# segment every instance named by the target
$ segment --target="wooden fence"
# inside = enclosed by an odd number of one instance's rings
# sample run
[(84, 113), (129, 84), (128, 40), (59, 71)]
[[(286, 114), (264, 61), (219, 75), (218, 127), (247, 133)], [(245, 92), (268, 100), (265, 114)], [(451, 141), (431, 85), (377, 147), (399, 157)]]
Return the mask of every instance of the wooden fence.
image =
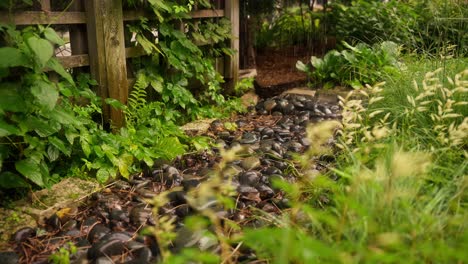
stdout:
[[(71, 0), (70, 6), (65, 11), (55, 10), (51, 0), (40, 0), (40, 11), (26, 11), (14, 13), (0, 13), (0, 23), (12, 23), (20, 26), (41, 24), (68, 29), (71, 49), (70, 54), (57, 57), (66, 68), (77, 68), (89, 66), (90, 75), (98, 82), (97, 94), (103, 98), (114, 98), (126, 104), (132, 79), (127, 72), (127, 59), (145, 55), (143, 50), (139, 47), (128, 47), (128, 42), (125, 38), (126, 33), (124, 23), (137, 20), (141, 17), (152, 19), (151, 15), (139, 10), (122, 10), (122, 0)], [(225, 58), (217, 62), (217, 69), (221, 69), (226, 80), (231, 83), (235, 83), (238, 77), (239, 23), (239, 0), (214, 0), (214, 9), (200, 10), (195, 10), (190, 13), (192, 19), (200, 19), (225, 17), (231, 20), (232, 30), (232, 39), (230, 45), (236, 52), (234, 56)], [(123, 125), (124, 120), (122, 111), (106, 108), (102, 110), (106, 119), (110, 119), (115, 126), (119, 127)]]

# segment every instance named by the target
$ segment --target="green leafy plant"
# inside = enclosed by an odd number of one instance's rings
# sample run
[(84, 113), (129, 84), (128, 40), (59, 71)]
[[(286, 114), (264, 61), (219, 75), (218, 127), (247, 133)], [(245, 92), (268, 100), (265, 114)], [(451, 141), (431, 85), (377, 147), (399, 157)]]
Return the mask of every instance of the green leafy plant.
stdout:
[(255, 45), (257, 48), (274, 47), (285, 47), (295, 45), (305, 45), (310, 44), (312, 45), (327, 36), (333, 35), (333, 29), (327, 28), (327, 24), (329, 13), (306, 11), (297, 7), (285, 9), (284, 13), (280, 14), (278, 18), (268, 19), (264, 20), (259, 31), (255, 36)]
[[(465, 262), (468, 258), (463, 249), (467, 236), (466, 222), (462, 220), (467, 216), (466, 203), (466, 155), (465, 151), (468, 135), (465, 115), (467, 76), (466, 70), (448, 77), (441, 69), (429, 72), (422, 77), (418, 67), (418, 78), (415, 83), (398, 81), (386, 89), (383, 83), (361, 90), (351, 92), (349, 96), (341, 99), (344, 117), (338, 136), (340, 152), (336, 164), (327, 175), (307, 174), (317, 156), (327, 150), (320, 142), (332, 135), (337, 125), (322, 123), (308, 128), (308, 138), (313, 142), (319, 142), (297, 160), (303, 166), (300, 179), (297, 183), (279, 182), (275, 183), (286, 193), (292, 207), (280, 217), (271, 216), (267, 226), (256, 229), (247, 229), (240, 240), (255, 251), (259, 257), (273, 263), (369, 263), (377, 262), (394, 263), (404, 259), (408, 263), (431, 262)], [(330, 175), (338, 177), (338, 181), (330, 181)]]
[(449, 45), (454, 45), (454, 54), (461, 56), (467, 53), (466, 45), (468, 40), (465, 33), (467, 26), (466, 18), (467, 14), (467, 2), (453, 0), (445, 1), (436, 0), (432, 1), (419, 0), (413, 1), (370, 1), (360, 0), (352, 1), (351, 5), (345, 5), (338, 3), (332, 3), (332, 11), (333, 23), (336, 28), (336, 34), (340, 39), (351, 43), (358, 42), (364, 42), (372, 45), (382, 41), (392, 41), (402, 45), (405, 51), (433, 55), (444, 51)]
[(76, 254), (77, 252), (77, 248), (72, 242), (68, 242), (64, 247), (62, 247), (56, 252), (49, 257), (49, 259), (52, 263), (57, 264), (69, 264), (71, 255)]
[(251, 78), (246, 78), (239, 80), (234, 89), (235, 94), (239, 96), (243, 95), (244, 94), (249, 91), (251, 91), (254, 87), (254, 78), (250, 77)]
[[(31, 27), (27, 27), (20, 32), (9, 26), (1, 26), (0, 28), (9, 46), (0, 48), (0, 80), (2, 84), (0, 90), (0, 152), (1, 186), (10, 188), (28, 186), (27, 180), (39, 186), (48, 186), (50, 164), (58, 159), (61, 154), (70, 158), (72, 145), (77, 135), (78, 128), (83, 125), (83, 121), (76, 117), (69, 102), (59, 100), (60, 97), (70, 99), (79, 93), (81, 97), (86, 97), (89, 90), (80, 91), (70, 75), (53, 56), (53, 44), (64, 44), (52, 28), (39, 27), (37, 31)], [(55, 83), (51, 82), (44, 71), (46, 67), (55, 71), (63, 78), (63, 82)], [(21, 174), (24, 178), (17, 176)]]
[(322, 59), (312, 56), (310, 63), (307, 65), (300, 61), (297, 62), (296, 67), (301, 71), (306, 72), (315, 84), (324, 83), (324, 87), (328, 87), (339, 84), (344, 85), (348, 85), (356, 89), (361, 87), (365, 84), (372, 84), (382, 79), (383, 76), (390, 75), (398, 75), (400, 65), (397, 60), (399, 52), (397, 44), (387, 41), (377, 45), (371, 46), (361, 43), (354, 47), (343, 41), (344, 50), (340, 52), (335, 50), (328, 52)]

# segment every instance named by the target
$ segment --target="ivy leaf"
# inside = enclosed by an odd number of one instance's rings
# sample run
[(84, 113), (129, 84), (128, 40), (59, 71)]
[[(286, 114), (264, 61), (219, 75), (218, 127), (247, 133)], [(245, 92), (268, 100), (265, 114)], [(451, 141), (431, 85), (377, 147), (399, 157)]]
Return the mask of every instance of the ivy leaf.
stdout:
[(26, 57), (20, 50), (15, 48), (9, 47), (4, 47), (0, 48), (0, 68), (4, 68), (15, 67), (20, 66), (29, 67), (27, 58)]
[(48, 27), (46, 28), (45, 28), (43, 33), (45, 38), (53, 43), (57, 44), (61, 46), (65, 45), (65, 44), (64, 40), (60, 37), (58, 35), (55, 31), (55, 30), (49, 27)]
[(53, 70), (61, 76), (70, 83), (74, 85), (75, 83), (73, 80), (72, 76), (67, 72), (59, 62), (57, 59), (53, 58), (47, 62), (46, 66)]
[(49, 141), (52, 145), (58, 149), (63, 153), (68, 156), (70, 156), (71, 152), (71, 150), (65, 146), (65, 143), (61, 140), (56, 137), (51, 137), (50, 136)]
[(18, 172), (19, 172), (25, 177), (33, 182), (39, 186), (43, 187), (44, 185), (43, 178), (41, 173), (41, 169), (38, 164), (33, 161), (29, 159), (24, 160), (16, 161), (15, 166)]
[(43, 106), (48, 110), (52, 110), (55, 106), (57, 102), (59, 95), (59, 93), (52, 83), (48, 83), (44, 81), (39, 81), (39, 80), (34, 83), (34, 85), (31, 89), (31, 93), (38, 99), (38, 103)]
[(29, 47), (33, 52), (35, 54), (40, 66), (44, 67), (48, 61), (52, 58), (54, 51), (52, 44), (47, 40), (39, 38), (35, 36), (33, 36), (28, 38), (26, 42)]
[(15, 135), (16, 135), (20, 134), (20, 131), (16, 126), (9, 124), (3, 120), (1, 118), (0, 120), (0, 137), (3, 137), (14, 134)]

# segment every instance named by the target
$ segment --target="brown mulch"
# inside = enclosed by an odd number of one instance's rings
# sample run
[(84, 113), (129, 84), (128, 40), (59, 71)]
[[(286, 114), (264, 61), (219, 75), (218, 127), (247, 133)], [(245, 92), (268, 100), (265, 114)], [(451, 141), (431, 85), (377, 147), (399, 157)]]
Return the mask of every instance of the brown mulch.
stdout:
[(296, 69), (296, 63), (299, 59), (305, 63), (309, 61), (311, 56), (306, 50), (299, 48), (292, 47), (279, 50), (271, 49), (259, 52), (256, 57), (257, 67), (257, 74), (256, 80), (259, 85), (263, 87), (275, 86), (295, 82), (306, 82), (307, 78), (306, 74)]

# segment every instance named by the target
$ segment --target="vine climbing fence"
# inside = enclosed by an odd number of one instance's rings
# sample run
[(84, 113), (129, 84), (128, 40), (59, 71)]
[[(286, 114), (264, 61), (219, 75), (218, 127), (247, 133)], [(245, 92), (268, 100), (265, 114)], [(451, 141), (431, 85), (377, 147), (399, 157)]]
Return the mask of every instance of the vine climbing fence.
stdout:
[[(144, 49), (132, 40), (132, 34), (125, 25), (143, 18), (148, 20), (157, 19), (154, 14), (146, 12), (142, 9), (124, 10), (122, 0), (73, 0), (65, 8), (56, 6), (52, 0), (39, 0), (39, 4), (27, 11), (9, 12), (0, 12), (0, 23), (11, 23), (17, 26), (38, 25), (50, 25), (60, 32), (67, 42), (65, 46), (56, 48), (56, 57), (64, 67), (76, 71), (88, 71), (98, 84), (96, 88), (97, 94), (103, 98), (114, 98), (125, 104), (128, 98), (130, 88), (135, 80), (129, 68), (128, 59), (134, 58), (146, 55)], [(239, 20), (239, 0), (216, 0), (212, 2), (213, 9), (193, 9), (190, 14), (190, 20), (198, 20), (227, 17), (231, 22), (232, 37), (229, 44), (230, 48), (234, 50), (234, 55), (217, 58), (216, 63), (216, 68), (224, 77), (227, 83), (236, 83), (238, 74)], [(124, 121), (123, 112), (108, 107), (103, 109), (104, 117), (111, 120), (115, 126), (122, 126)]]

